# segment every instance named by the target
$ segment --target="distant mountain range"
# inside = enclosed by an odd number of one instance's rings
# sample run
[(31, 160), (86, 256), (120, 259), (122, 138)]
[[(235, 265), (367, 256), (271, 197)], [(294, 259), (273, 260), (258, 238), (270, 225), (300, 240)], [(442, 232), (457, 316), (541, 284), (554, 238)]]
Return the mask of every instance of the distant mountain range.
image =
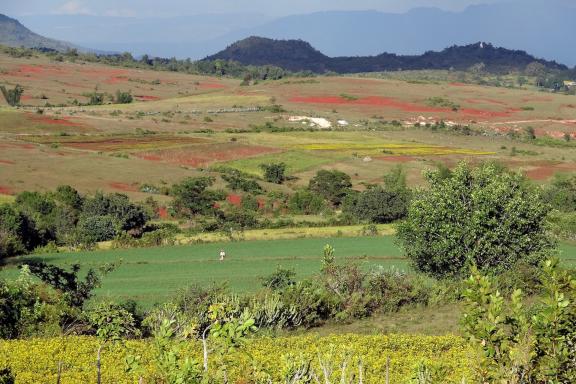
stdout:
[(156, 56), (199, 59), (211, 54), (236, 41), (252, 36), (260, 36), (277, 39), (301, 39), (308, 42), (328, 56), (374, 56), (386, 51), (404, 55), (414, 55), (431, 50), (438, 51), (454, 44), (463, 45), (478, 41), (489, 41), (497, 46), (527, 51), (536, 56), (572, 66), (576, 65), (576, 50), (572, 49), (570, 38), (576, 36), (576, 0), (511, 0), (507, 2), (471, 6), (460, 12), (445, 11), (435, 8), (417, 8), (405, 13), (387, 13), (375, 11), (330, 11), (273, 18), (256, 14), (219, 14), (170, 17), (136, 18), (77, 15), (46, 15), (22, 16), (20, 20), (35, 32), (79, 45), (107, 51), (128, 51), (138, 55), (146, 53)]
[(77, 47), (72, 44), (57, 40), (44, 37), (31, 31), (20, 23), (19, 21), (11, 18), (4, 15), (0, 14), (0, 44), (8, 46), (35, 48), (46, 48), (61, 51)]
[(487, 71), (496, 72), (515, 70), (524, 70), (527, 65), (533, 62), (538, 62), (550, 69), (567, 70), (566, 66), (555, 62), (536, 58), (523, 51), (495, 47), (491, 44), (482, 42), (463, 46), (453, 46), (438, 52), (429, 51), (421, 55), (400, 55), (385, 53), (375, 56), (329, 57), (314, 48), (307, 42), (300, 40), (277, 40), (259, 37), (249, 37), (233, 44), (217, 54), (207, 57), (206, 60), (232, 60), (248, 65), (275, 65), (291, 71), (310, 71), (318, 73), (329, 72), (348, 73), (386, 71), (397, 70), (441, 69), (450, 69), (465, 70), (476, 64), (482, 63)]

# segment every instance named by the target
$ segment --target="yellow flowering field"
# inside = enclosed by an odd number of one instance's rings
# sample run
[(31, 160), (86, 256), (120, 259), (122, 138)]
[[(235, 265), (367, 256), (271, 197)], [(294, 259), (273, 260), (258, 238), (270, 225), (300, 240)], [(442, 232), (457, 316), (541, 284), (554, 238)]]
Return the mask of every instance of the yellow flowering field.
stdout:
[[(282, 382), (281, 371), (290, 361), (302, 357), (314, 359), (316, 365), (319, 357), (332, 353), (334, 363), (342, 362), (346, 355), (361, 358), (365, 371), (365, 383), (382, 383), (385, 377), (386, 361), (390, 358), (390, 383), (406, 383), (410, 381), (416, 367), (422, 362), (445, 371), (449, 377), (447, 382), (460, 383), (464, 377), (470, 383), (472, 352), (461, 337), (453, 336), (384, 335), (370, 336), (349, 334), (323, 337), (313, 335), (273, 338), (259, 338), (251, 340), (246, 348), (246, 353), (238, 352), (233, 357), (234, 365), (230, 370), (231, 382), (249, 383), (254, 365), (273, 376), (275, 384)], [(92, 337), (64, 337), (60, 338), (0, 341), (0, 368), (9, 367), (16, 376), (16, 384), (56, 383), (58, 364), (62, 367), (62, 384), (93, 383), (96, 378), (95, 360), (98, 341)], [(102, 356), (103, 383), (137, 383), (137, 377), (125, 373), (124, 358), (129, 353), (141, 355), (147, 383), (153, 383), (154, 372), (150, 361), (152, 349), (148, 341), (139, 340), (105, 349)], [(200, 344), (191, 341), (188, 353), (200, 361)]]
[(413, 144), (409, 144), (377, 143), (373, 144), (367, 143), (356, 143), (350, 142), (348, 143), (320, 143), (297, 145), (296, 148), (313, 151), (331, 151), (348, 152), (352, 151), (367, 154), (387, 153), (397, 155), (411, 155), (415, 156), (438, 155), (491, 155), (495, 153), (468, 149), (447, 147), (431, 145)]

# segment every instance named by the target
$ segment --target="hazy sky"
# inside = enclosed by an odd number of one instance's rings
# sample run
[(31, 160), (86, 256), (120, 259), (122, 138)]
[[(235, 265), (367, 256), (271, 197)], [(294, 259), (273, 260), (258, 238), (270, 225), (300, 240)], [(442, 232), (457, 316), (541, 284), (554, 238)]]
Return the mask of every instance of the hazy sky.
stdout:
[(503, 2), (508, 0), (215, 0), (74, 0), (0, 0), (0, 13), (4, 13), (14, 16), (36, 14), (84, 14), (114, 16), (134, 16), (138, 17), (153, 16), (170, 16), (209, 13), (236, 12), (260, 13), (277, 16), (327, 10), (377, 10), (391, 12), (403, 12), (415, 7), (436, 7), (447, 10), (460, 10), (471, 4)]

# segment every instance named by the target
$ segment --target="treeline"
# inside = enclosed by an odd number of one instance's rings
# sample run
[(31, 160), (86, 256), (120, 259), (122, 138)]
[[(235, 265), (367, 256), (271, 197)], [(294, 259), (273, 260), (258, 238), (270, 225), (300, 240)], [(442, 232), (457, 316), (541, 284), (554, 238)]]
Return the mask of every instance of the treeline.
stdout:
[[(307, 186), (288, 193), (275, 190), (266, 191), (264, 182), (281, 184), (292, 178), (286, 174), (286, 165), (282, 163), (263, 164), (263, 180), (234, 169), (218, 169), (219, 176), (226, 189), (214, 189), (216, 177), (210, 176), (187, 178), (173, 185), (160, 187), (146, 184), (140, 189), (146, 193), (165, 194), (172, 198), (167, 211), (171, 217), (187, 222), (187, 234), (192, 235), (205, 232), (221, 232), (231, 240), (240, 240), (244, 230), (288, 227), (365, 224), (365, 235), (378, 234), (374, 224), (390, 223), (405, 219), (409, 212), (413, 199), (429, 195), (429, 189), (412, 190), (408, 187), (404, 170), (399, 166), (384, 174), (380, 183), (354, 186), (350, 175), (336, 170), (320, 170), (310, 180)], [(174, 236), (184, 230), (174, 224), (152, 224), (150, 220), (159, 216), (160, 206), (152, 196), (140, 203), (131, 202), (126, 195), (117, 193), (106, 194), (99, 192), (92, 196), (83, 196), (70, 186), (61, 186), (52, 192), (22, 192), (16, 196), (14, 203), (0, 205), (0, 258), (33, 252), (57, 251), (58, 247), (65, 246), (72, 249), (92, 248), (98, 242), (112, 240), (115, 247), (155, 246), (174, 243)], [(542, 191), (542, 199), (554, 209), (546, 216), (554, 235), (562, 239), (576, 240), (576, 175), (558, 174)], [(323, 221), (293, 222), (292, 215), (314, 215), (323, 217)], [(452, 171), (439, 165), (439, 177), (446, 179), (452, 178)], [(529, 181), (524, 179), (523, 183), (530, 185)]]

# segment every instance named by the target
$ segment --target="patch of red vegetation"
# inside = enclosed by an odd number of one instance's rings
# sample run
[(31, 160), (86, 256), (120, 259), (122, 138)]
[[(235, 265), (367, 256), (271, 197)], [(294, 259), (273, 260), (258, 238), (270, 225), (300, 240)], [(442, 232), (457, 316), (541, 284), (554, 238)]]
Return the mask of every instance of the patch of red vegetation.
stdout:
[(231, 204), (235, 206), (240, 207), (242, 202), (242, 196), (240, 196), (235, 194), (231, 194), (227, 196), (227, 201)]
[(169, 214), (168, 209), (164, 206), (162, 206), (157, 209), (157, 214), (160, 219), (168, 219), (170, 215)]
[(399, 163), (405, 163), (410, 162), (414, 160), (414, 158), (410, 156), (377, 156), (379, 157), (374, 157), (374, 159), (384, 161)]
[(155, 101), (160, 99), (160, 97), (148, 95), (135, 95), (134, 97), (140, 101)]
[(55, 118), (48, 116), (30, 113), (26, 113), (28, 119), (34, 122), (42, 124), (53, 125), (57, 125), (69, 127), (83, 127), (84, 125), (80, 123), (71, 121), (69, 117), (61, 117)]
[(371, 96), (352, 100), (337, 96), (329, 96), (327, 97), (294, 97), (289, 100), (292, 102), (310, 104), (326, 104), (349, 105), (362, 105), (386, 107), (392, 108), (408, 112), (449, 112), (451, 109), (425, 106), (412, 103), (404, 102), (391, 98), (375, 96)]
[(0, 159), (0, 164), (12, 165), (15, 164), (13, 161), (8, 160), (4, 160)]
[(204, 83), (199, 83), (197, 86), (198, 88), (203, 89), (221, 89), (226, 88), (226, 86), (220, 83), (206, 82)]
[(111, 182), (107, 184), (111, 187), (111, 188), (122, 191), (129, 192), (136, 192), (139, 190), (136, 186), (120, 182)]
[(1, 186), (0, 184), (0, 194), (9, 195), (13, 195), (14, 193), (14, 191), (10, 188), (5, 186)]

